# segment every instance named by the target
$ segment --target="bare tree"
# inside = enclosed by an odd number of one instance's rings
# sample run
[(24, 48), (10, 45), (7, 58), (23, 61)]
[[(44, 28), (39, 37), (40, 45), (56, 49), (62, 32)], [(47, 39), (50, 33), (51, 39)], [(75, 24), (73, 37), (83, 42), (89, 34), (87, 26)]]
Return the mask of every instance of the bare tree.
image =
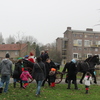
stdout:
[(25, 43), (29, 42), (31, 45), (35, 42), (37, 42), (37, 40), (32, 36), (23, 36), (23, 38), (22, 42)]
[(1, 45), (4, 41), (3, 36), (2, 38), (2, 33), (0, 33), (0, 43)]
[(13, 35), (12, 37), (11, 35), (7, 38), (6, 39), (6, 44), (8, 44), (15, 43), (15, 39)]

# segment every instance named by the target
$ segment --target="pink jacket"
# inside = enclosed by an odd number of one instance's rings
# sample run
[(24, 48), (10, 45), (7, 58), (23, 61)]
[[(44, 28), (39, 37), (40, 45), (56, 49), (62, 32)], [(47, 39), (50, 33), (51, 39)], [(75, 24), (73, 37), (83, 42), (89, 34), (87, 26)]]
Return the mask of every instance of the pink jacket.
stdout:
[(28, 71), (23, 71), (21, 75), (20, 76), (21, 80), (26, 81), (28, 81), (28, 78), (32, 79), (32, 77)]

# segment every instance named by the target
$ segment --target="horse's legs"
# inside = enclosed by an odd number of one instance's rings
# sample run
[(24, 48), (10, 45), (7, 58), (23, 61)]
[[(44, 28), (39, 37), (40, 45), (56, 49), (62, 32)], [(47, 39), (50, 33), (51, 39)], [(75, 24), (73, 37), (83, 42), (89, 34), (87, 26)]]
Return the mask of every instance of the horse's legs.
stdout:
[(83, 72), (82, 78), (80, 80), (81, 85), (82, 83), (82, 81), (86, 73), (87, 72)]
[(94, 83), (97, 84), (96, 77), (93, 71), (90, 71), (90, 74), (91, 72), (93, 79), (94, 77)]

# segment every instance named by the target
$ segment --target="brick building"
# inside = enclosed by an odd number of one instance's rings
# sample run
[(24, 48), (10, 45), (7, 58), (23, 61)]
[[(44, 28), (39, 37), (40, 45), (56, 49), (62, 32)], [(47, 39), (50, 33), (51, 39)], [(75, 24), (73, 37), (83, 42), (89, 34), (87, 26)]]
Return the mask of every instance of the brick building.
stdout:
[(29, 56), (29, 52), (33, 52), (31, 53), (35, 54), (34, 50), (30, 49), (30, 46), (26, 43), (22, 44), (18, 43), (19, 44), (0, 44), (0, 60), (4, 58), (7, 52), (8, 53), (10, 54), (10, 58), (14, 58), (26, 56), (24, 55), (28, 54)]
[(67, 27), (67, 29), (64, 33), (64, 37), (62, 38), (57, 38), (56, 41), (57, 51), (61, 52), (60, 53), (61, 58), (62, 56), (62, 62), (65, 63), (67, 62), (65, 61), (69, 61), (73, 58), (75, 58), (77, 60), (83, 60), (92, 55), (98, 54), (100, 57), (100, 32), (94, 31), (92, 30), (94, 29), (88, 28), (84, 31), (82, 30), (72, 30), (71, 27)]

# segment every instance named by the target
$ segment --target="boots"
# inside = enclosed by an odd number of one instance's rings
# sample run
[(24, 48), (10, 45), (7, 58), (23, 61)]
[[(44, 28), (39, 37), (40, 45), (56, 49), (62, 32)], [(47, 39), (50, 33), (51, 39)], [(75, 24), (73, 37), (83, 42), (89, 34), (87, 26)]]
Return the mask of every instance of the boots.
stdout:
[(70, 89), (71, 81), (72, 80), (68, 80), (68, 88), (66, 89)]
[(3, 88), (0, 88), (0, 93), (2, 93), (3, 92)]
[(14, 87), (15, 89), (16, 87), (16, 82), (13, 83)]
[(86, 90), (85, 94), (88, 94), (88, 90)]

